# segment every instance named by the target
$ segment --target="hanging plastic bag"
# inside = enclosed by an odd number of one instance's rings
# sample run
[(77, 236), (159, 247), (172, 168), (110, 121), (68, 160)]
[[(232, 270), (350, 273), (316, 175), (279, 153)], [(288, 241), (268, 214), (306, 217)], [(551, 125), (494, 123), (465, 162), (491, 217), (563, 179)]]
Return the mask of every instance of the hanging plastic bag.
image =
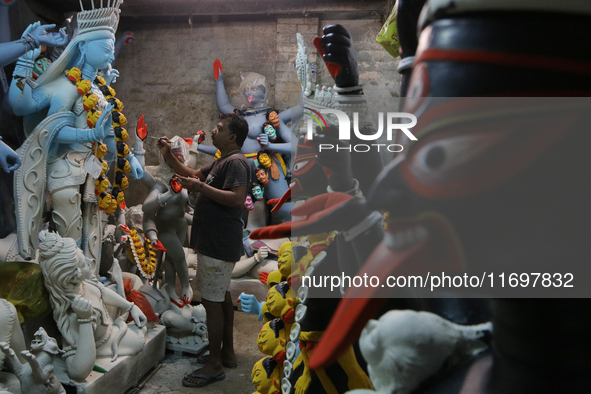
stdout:
[(375, 42), (381, 45), (392, 57), (397, 58), (400, 54), (400, 45), (398, 36), (397, 23), (397, 17), (398, 1), (396, 1), (392, 11), (382, 28), (377, 37)]

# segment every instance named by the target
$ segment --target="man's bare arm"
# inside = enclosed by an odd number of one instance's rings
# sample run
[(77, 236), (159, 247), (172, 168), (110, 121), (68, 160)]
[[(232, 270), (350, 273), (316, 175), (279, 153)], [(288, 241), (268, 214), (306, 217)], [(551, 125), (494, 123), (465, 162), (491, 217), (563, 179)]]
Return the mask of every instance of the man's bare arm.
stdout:
[(246, 196), (246, 186), (237, 186), (229, 190), (223, 190), (212, 187), (193, 178), (181, 178), (181, 183), (189, 192), (199, 192), (201, 193), (222, 205), (234, 208), (243, 208)]
[(175, 172), (180, 175), (189, 177), (192, 176), (196, 176), (202, 181), (206, 180), (204, 176), (200, 169), (195, 170), (185, 165), (178, 160), (173, 154), (171, 148), (170, 142), (167, 137), (162, 137), (158, 142), (158, 147), (166, 161)]

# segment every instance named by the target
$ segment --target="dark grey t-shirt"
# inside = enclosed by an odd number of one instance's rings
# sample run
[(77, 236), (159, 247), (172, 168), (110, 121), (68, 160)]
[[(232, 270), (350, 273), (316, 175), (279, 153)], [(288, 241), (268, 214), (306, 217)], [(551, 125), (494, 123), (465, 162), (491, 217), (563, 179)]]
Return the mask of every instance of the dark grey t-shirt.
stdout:
[[(218, 203), (200, 193), (196, 202), (191, 234), (191, 247), (203, 254), (210, 257), (226, 261), (238, 261), (243, 253), (242, 238), (242, 214), (243, 208), (231, 208)], [(201, 168), (201, 171), (206, 178), (205, 182), (212, 187), (223, 190), (229, 190), (238, 186), (247, 186), (250, 179), (250, 166), (245, 156), (238, 150), (215, 161), (209, 165)]]

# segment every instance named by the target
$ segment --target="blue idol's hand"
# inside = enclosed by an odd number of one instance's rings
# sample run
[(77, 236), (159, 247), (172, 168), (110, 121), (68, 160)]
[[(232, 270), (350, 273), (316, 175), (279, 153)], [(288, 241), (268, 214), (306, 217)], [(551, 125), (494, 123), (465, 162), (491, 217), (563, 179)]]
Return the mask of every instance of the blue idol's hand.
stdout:
[(110, 86), (112, 83), (116, 83), (116, 80), (120, 75), (119, 71), (116, 69), (108, 69), (105, 76), (105, 80), (106, 84)]
[(242, 311), (248, 314), (259, 315), (260, 311), (261, 305), (258, 301), (254, 295), (242, 293), (239, 297), (242, 307)]
[(138, 160), (133, 156), (128, 160), (130, 165), (131, 170), (131, 174), (133, 178), (138, 180), (143, 178), (143, 169), (140, 164)]
[(257, 139), (261, 147), (264, 148), (268, 147), (269, 143), (269, 138), (267, 134), (260, 134)]
[[(24, 56), (27, 59), (35, 59), (40, 55), (41, 51), (40, 44), (41, 46), (42, 45), (38, 38), (33, 35), (33, 31), (34, 33), (40, 26), (40, 22), (35, 22), (27, 27), (20, 37), (23, 39), (28, 39), (32, 37), (36, 38), (40, 45), (38, 46), (38, 47), (27, 52)], [(29, 47), (27, 46), (27, 48), (31, 48)]]
[(97, 121), (95, 128), (93, 129), (95, 141), (96, 142), (102, 141), (108, 134), (112, 127), (112, 111), (114, 107), (111, 103), (106, 108), (102, 113)]
[(21, 161), (19, 157), (10, 147), (0, 140), (0, 167), (7, 173), (17, 170), (21, 166)]
[(41, 45), (60, 47), (66, 46), (67, 42), (67, 36), (64, 31), (60, 29), (59, 33), (51, 33), (47, 31), (55, 28), (56, 24), (42, 25), (39, 24), (30, 34), (38, 40)]

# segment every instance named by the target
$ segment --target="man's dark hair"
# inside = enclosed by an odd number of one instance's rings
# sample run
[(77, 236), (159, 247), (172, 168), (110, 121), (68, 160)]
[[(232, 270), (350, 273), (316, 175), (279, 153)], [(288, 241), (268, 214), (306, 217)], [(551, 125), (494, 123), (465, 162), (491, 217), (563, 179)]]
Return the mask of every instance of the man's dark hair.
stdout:
[(222, 113), (219, 117), (220, 120), (228, 120), (228, 127), (230, 132), (236, 136), (236, 142), (239, 147), (243, 146), (244, 142), (247, 137), (249, 129), (248, 123), (243, 118), (236, 114), (232, 113)]

